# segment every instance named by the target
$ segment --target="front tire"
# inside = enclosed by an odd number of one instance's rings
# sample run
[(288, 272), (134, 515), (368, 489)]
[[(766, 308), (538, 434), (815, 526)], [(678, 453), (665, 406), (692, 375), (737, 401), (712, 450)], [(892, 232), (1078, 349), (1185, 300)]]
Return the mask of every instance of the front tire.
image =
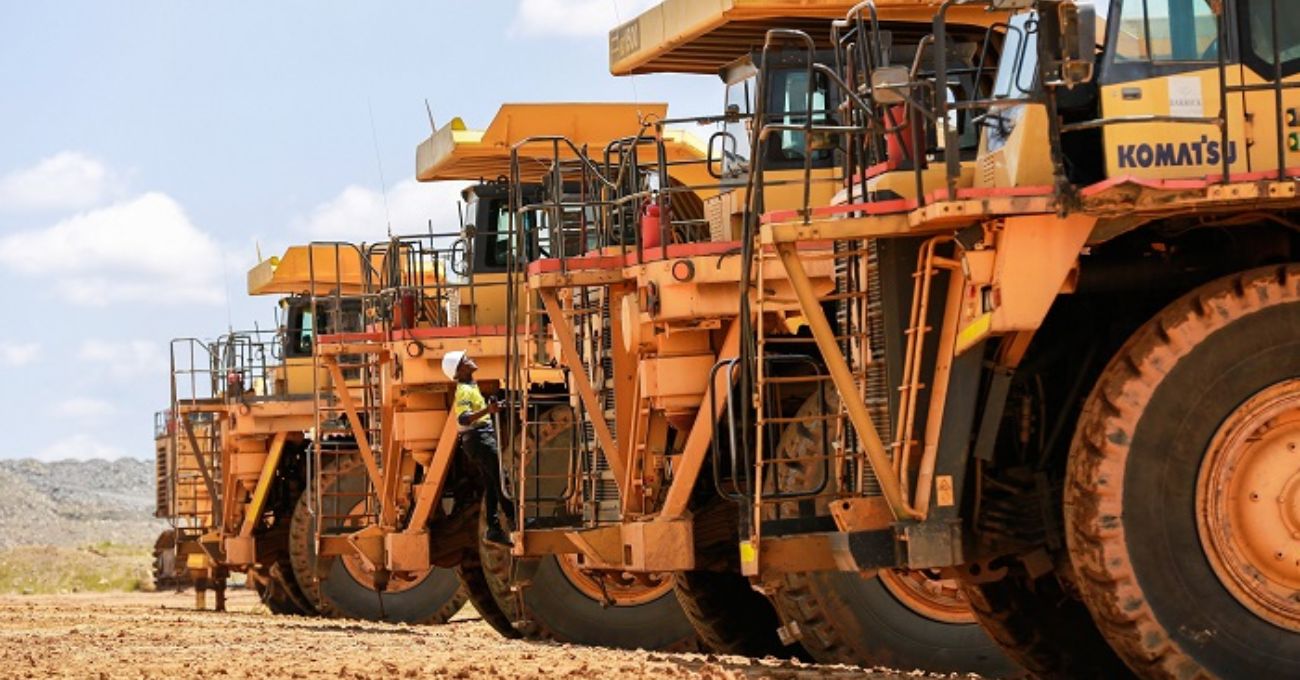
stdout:
[[(886, 667), (907, 670), (917, 669), (939, 673), (973, 673), (993, 677), (1014, 677), (1023, 673), (975, 621), (964, 598), (955, 597), (943, 607), (945, 614), (929, 610), (937, 605), (919, 605), (917, 600), (902, 597), (879, 576), (866, 578), (850, 572), (808, 572), (788, 575), (774, 600), (782, 618), (796, 624), (802, 645), (818, 662)], [(907, 573), (898, 579), (912, 578)]]
[(291, 524), (291, 558), (294, 575), (306, 595), (320, 613), (328, 617), (424, 624), (444, 624), (462, 608), (468, 597), (455, 570), (435, 567), (412, 583), (390, 582), (388, 591), (381, 595), (355, 564), (349, 564), (346, 557), (333, 558), (327, 577), (321, 579), (316, 576), (315, 536), (311, 529), (311, 514), (305, 493), (296, 507)]
[(1107, 367), (1084, 407), (1070, 454), (1065, 500), (1068, 548), (1083, 599), (1111, 645), (1139, 675), (1153, 678), (1294, 676), (1300, 668), (1300, 602), (1277, 595), (1300, 590), (1300, 407), (1300, 264), (1253, 270), (1209, 283), (1168, 307), (1134, 334)]
[(673, 592), (670, 575), (666, 586), (624, 603), (616, 589), (608, 589), (616, 602), (610, 606), (591, 593), (591, 584), (582, 581), (571, 566), (561, 564), (562, 556), (544, 556), (529, 584), (518, 591), (513, 590), (509, 581), (511, 558), (507, 549), (485, 544), (482, 553), (484, 572), (498, 602), (513, 603), (507, 610), (517, 617), (514, 626), (524, 638), (605, 647), (631, 649), (690, 651), (698, 647), (697, 636)]
[[(956, 583), (900, 570), (864, 577), (855, 572), (804, 572), (788, 574), (773, 597), (775, 608), (791, 630), (797, 630), (802, 647), (818, 662), (921, 670), (946, 673), (972, 672), (997, 677), (1018, 675), (1021, 671), (977, 623)], [(797, 421), (785, 426), (774, 457), (791, 461), (778, 467), (782, 490), (815, 488), (818, 473), (810, 462), (823, 452), (828, 438), (824, 430), (829, 420), (818, 416), (839, 409), (837, 395), (813, 394), (802, 403), (794, 414)], [(808, 514), (797, 502), (787, 502), (781, 509), (791, 517)], [(818, 497), (818, 513), (824, 516), (826, 500)]]

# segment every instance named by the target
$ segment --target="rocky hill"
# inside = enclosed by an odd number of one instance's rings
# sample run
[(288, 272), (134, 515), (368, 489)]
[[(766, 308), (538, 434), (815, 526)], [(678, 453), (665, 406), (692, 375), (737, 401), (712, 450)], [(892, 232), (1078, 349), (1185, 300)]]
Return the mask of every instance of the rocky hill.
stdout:
[(130, 546), (151, 546), (166, 523), (153, 518), (154, 495), (152, 462), (134, 459), (46, 462), (26, 460), (0, 460), (0, 550), (22, 546), (80, 547), (107, 543)]

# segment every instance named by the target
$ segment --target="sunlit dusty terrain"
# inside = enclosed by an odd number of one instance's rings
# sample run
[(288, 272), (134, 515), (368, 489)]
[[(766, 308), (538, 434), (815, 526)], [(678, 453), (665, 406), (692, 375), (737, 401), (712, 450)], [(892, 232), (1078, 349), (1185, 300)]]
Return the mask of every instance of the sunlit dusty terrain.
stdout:
[(57, 595), (0, 596), (0, 675), (5, 677), (150, 678), (201, 677), (274, 678), (526, 678), (559, 677), (600, 680), (620, 678), (766, 678), (794, 680), (910, 677), (900, 674), (696, 654), (673, 654), (613, 650), (502, 640), (468, 608), (446, 626), (424, 627), (271, 616), (248, 591), (233, 590), (228, 614), (194, 611), (192, 593), (88, 593)]

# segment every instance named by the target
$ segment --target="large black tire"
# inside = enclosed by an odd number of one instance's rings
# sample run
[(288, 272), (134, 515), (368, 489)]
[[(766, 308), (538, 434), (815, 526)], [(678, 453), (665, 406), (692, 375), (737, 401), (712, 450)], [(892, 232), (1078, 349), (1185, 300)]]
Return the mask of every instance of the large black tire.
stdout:
[[(644, 603), (609, 606), (579, 589), (565, 572), (556, 556), (543, 557), (528, 582), (520, 587), (513, 587), (514, 568), (509, 550), (483, 542), (480, 553), (485, 574), (496, 599), (513, 619), (515, 629), (525, 638), (614, 648), (662, 650), (693, 650), (699, 647), (698, 638), (669, 586), (654, 599)], [(545, 450), (573, 428), (567, 407), (555, 407), (539, 415), (537, 422), (566, 423), (567, 427), (545, 427), (548, 439), (536, 444)], [(520, 445), (512, 440), (510, 450), (501, 452), (505, 460), (515, 460)], [(567, 462), (555, 454), (545, 459), (546, 465), (559, 465)], [(563, 471), (563, 467), (544, 471), (548, 476)], [(558, 483), (553, 475), (550, 483)]]
[(807, 654), (799, 644), (786, 645), (781, 639), (778, 631), (782, 623), (771, 601), (764, 595), (754, 590), (747, 578), (736, 572), (708, 571), (689, 571), (675, 573), (674, 591), (685, 615), (696, 631), (705, 647), (713, 652), (754, 657), (807, 658)]
[(782, 623), (772, 603), (766, 596), (752, 587), (750, 580), (742, 575), (737, 547), (740, 506), (713, 494), (711, 486), (703, 501), (692, 506), (697, 570), (675, 573), (674, 591), (686, 617), (692, 624), (705, 648), (715, 652), (745, 656), (811, 659), (799, 643), (784, 644), (778, 631)]
[(303, 606), (303, 603), (286, 596), (280, 592), (279, 586), (273, 583), (267, 584), (255, 577), (250, 577), (248, 582), (261, 601), (272, 614), (281, 615), (311, 616), (317, 614), (314, 607), (308, 608)]
[(325, 578), (317, 580), (315, 568), (315, 542), (311, 526), (310, 510), (305, 493), (296, 507), (291, 525), (291, 554), (293, 571), (299, 583), (304, 584), (304, 590), (322, 614), (331, 617), (423, 624), (443, 624), (462, 608), (468, 597), (455, 570), (434, 567), (416, 584), (404, 590), (380, 594), (368, 584), (360, 582), (349, 572), (342, 558), (333, 559)]
[(698, 637), (670, 588), (652, 602), (629, 606), (608, 606), (579, 590), (564, 572), (555, 556), (543, 557), (529, 585), (517, 590), (511, 589), (511, 568), (509, 550), (485, 544), (481, 553), (485, 574), (497, 601), (506, 604), (506, 611), (515, 617), (514, 628), (526, 639), (630, 649), (689, 651), (699, 648)]
[(1004, 649), (1007, 655), (1036, 678), (1058, 680), (1119, 680), (1132, 677), (1131, 673), (1102, 637), (1084, 605), (1077, 599), (1067, 595), (1053, 572), (1033, 580), (1018, 563), (1009, 566), (1007, 576), (997, 581), (963, 583), (963, 590), (974, 614), (991, 638)]
[(782, 618), (798, 629), (803, 647), (818, 661), (941, 673), (974, 673), (994, 677), (1013, 677), (1023, 673), (977, 623), (951, 623), (931, 618), (915, 611), (895, 597), (877, 577), (865, 578), (853, 572), (810, 572), (788, 575), (774, 599)]
[(295, 505), (290, 524), (290, 535), (288, 549), (291, 573), (306, 599), (319, 614), (328, 617), (338, 616), (336, 612), (331, 611), (321, 597), (319, 580), (315, 574), (315, 539), (307, 495), (303, 494)]
[[(1300, 391), (1292, 381), (1300, 377), (1300, 264), (1252, 270), (1207, 284), (1172, 304), (1136, 332), (1108, 365), (1084, 406), (1070, 454), (1065, 500), (1067, 540), (1081, 595), (1110, 644), (1139, 675), (1150, 678), (1267, 678), (1300, 676), (1300, 626), (1271, 623), (1226, 586), (1212, 562), (1212, 544), (1202, 537), (1198, 523), (1205, 498), (1229, 497), (1228, 487), (1199, 488), (1221, 431), (1254, 406), (1256, 396), (1281, 387), (1293, 397)], [(1280, 538), (1276, 549), (1295, 553), (1295, 543)], [(1265, 578), (1259, 568), (1247, 565), (1261, 583)]]
[[(806, 572), (787, 575), (773, 599), (777, 611), (790, 629), (797, 630), (802, 645), (816, 661), (945, 673), (970, 672), (999, 677), (1013, 676), (1022, 672), (970, 616), (960, 621), (935, 619), (903, 603), (876, 576), (865, 578), (854, 572)], [(791, 423), (782, 434), (775, 455), (795, 461), (806, 461), (822, 452), (826, 420), (812, 417), (838, 408), (837, 396), (814, 394), (800, 405), (795, 415), (808, 421)], [(814, 463), (791, 462), (778, 468), (784, 489), (812, 488), (817, 474)], [(807, 513), (797, 502), (783, 503), (782, 512)], [(817, 513), (828, 514), (824, 499), (817, 499)]]
[[(165, 529), (156, 540), (153, 553), (153, 580), (155, 589), (161, 590), (165, 588), (183, 585), (184, 580), (181, 575), (181, 571), (176, 568), (176, 533), (174, 529)], [(184, 572), (187, 577), (188, 572)]]
[(274, 614), (283, 615), (318, 616), (320, 613), (315, 604), (300, 586), (287, 554), (267, 567), (263, 573), (251, 574), (248, 580), (264, 605)]
[[(494, 582), (508, 581), (509, 573), (488, 574), (482, 551), (487, 548), (480, 542), (479, 549), (468, 551), (456, 569), (459, 576), (465, 587), (469, 601), (485, 622), (498, 633), (509, 639), (519, 639), (523, 636), (514, 626), (514, 622), (518, 617), (514, 598), (509, 596), (509, 592), (501, 593), (492, 586)], [(481, 536), (486, 524), (480, 502), (478, 514), (479, 537)], [(500, 561), (494, 563), (499, 569)], [(498, 599), (502, 595), (506, 599)]]
[(278, 517), (274, 525), (266, 529), (257, 536), (257, 553), (259, 565), (256, 572), (250, 574), (248, 580), (263, 602), (273, 614), (315, 616), (320, 614), (313, 599), (302, 588), (293, 569), (290, 544), (293, 537), (291, 517)]

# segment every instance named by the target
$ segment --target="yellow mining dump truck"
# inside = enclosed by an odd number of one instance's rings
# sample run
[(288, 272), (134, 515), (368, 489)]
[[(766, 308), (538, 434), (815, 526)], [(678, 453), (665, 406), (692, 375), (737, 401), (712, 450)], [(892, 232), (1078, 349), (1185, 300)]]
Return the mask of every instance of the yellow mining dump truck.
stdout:
[[(211, 496), (202, 481), (193, 447), (186, 441), (178, 440), (176, 436), (178, 421), (172, 408), (154, 414), (156, 518), (167, 520), (170, 526), (161, 532), (154, 545), (154, 583), (157, 588), (178, 587), (194, 582), (202, 592), (209, 585), (205, 580), (195, 581), (187, 565), (189, 555), (200, 551), (197, 542), (211, 513)], [(198, 440), (206, 439), (210, 431), (210, 424), (201, 422), (192, 425)]]
[[(248, 275), (248, 294), (279, 297), (284, 319), (274, 332), (233, 334), (224, 342), (222, 356), (228, 412), (223, 430), (225, 461), (229, 461), (228, 485), (240, 491), (226, 496), (225, 510), (230, 516), (220, 533), (226, 565), (275, 564), (270, 582), (253, 579), (270, 603), (281, 589), (291, 589), (322, 615), (419, 623), (444, 623), (461, 608), (468, 597), (454, 570), (433, 568), (419, 574), (421, 609), (381, 608), (382, 589), (359, 564), (349, 564), (323, 581), (315, 565), (317, 503), (308, 491), (317, 449), (340, 446), (317, 426), (316, 393), (329, 378), (316, 369), (316, 346), (320, 336), (361, 328), (361, 296), (366, 266), (355, 253), (319, 246), (295, 246), (253, 268)], [(316, 295), (334, 295), (338, 303), (327, 309), (313, 305)], [(315, 280), (330, 280), (329, 290), (315, 288)], [(361, 391), (360, 383), (350, 378), (349, 389)], [(354, 607), (358, 601), (372, 606)]]
[[(172, 517), (174, 550), (194, 575), (201, 607), (204, 588), (210, 583), (218, 589), (218, 608), (222, 608), (225, 577), (232, 571), (243, 571), (272, 612), (334, 616), (357, 615), (336, 604), (329, 589), (321, 591), (311, 562), (312, 542), (310, 507), (304, 497), (315, 422), (315, 393), (320, 377), (313, 372), (313, 336), (350, 321), (342, 315), (317, 314), (310, 306), (310, 254), (307, 247), (295, 247), (256, 266), (249, 274), (249, 294), (279, 296), (283, 322), (276, 330), (232, 332), (211, 343), (182, 338), (172, 342), (172, 408), (161, 433), (159, 449), (170, 461), (159, 469)], [(442, 587), (433, 596), (437, 611), (426, 617), (400, 619), (411, 622), (443, 622), (463, 606), (465, 595), (454, 572), (438, 569), (429, 579)], [(356, 294), (362, 272), (358, 262), (330, 262), (320, 267), (339, 272), (343, 294)], [(352, 579), (345, 586), (376, 599), (374, 586), (362, 579)], [(346, 310), (359, 310), (359, 304), (348, 303)]]
[[(1289, 5), (1273, 0), (1113, 0), (1103, 23), (1090, 4), (1061, 1), (949, 1), (935, 6), (928, 55), (912, 65), (890, 62), (867, 3), (836, 26), (837, 69), (816, 69), (837, 87), (832, 117), (763, 122), (751, 140), (757, 160), (788, 134), (799, 134), (806, 148), (834, 147), (847, 178), (836, 201), (765, 211), (760, 161), (743, 243), (755, 287), (739, 299), (753, 320), (788, 308), (789, 298), (771, 290), (791, 283), (803, 318), (803, 403), (785, 400), (794, 376), (775, 368), (790, 352), (765, 323), (742, 335), (738, 398), (729, 399), (753, 481), (743, 494), (754, 519), (740, 548), (744, 566), (808, 637), (827, 621), (809, 616), (834, 604), (818, 578), (792, 582), (783, 563), (791, 553), (833, 555), (821, 571), (931, 570), (960, 579), (978, 619), (1017, 661), (1040, 677), (1280, 677), (1300, 673), (1300, 541), (1294, 503), (1300, 462), (1300, 250), (1296, 226), (1300, 169), (1300, 28)], [(953, 13), (970, 8), (1006, 12), (999, 36), (970, 65), (952, 57), (963, 39)], [(768, 33), (766, 53), (802, 53), (809, 63), (821, 42), (796, 30)], [(830, 241), (835, 257), (830, 296), (804, 249)], [(773, 524), (765, 518), (786, 514), (824, 518), (825, 527)], [(843, 630), (870, 637), (870, 624)], [(766, 266), (773, 250), (785, 267)]]
[[(668, 2), (611, 32), (611, 64), (615, 72), (719, 72), (727, 86), (726, 110), (718, 116), (692, 119), (721, 127), (689, 174), (663, 150), (665, 126), (679, 121), (657, 120), (639, 135), (587, 153), (584, 165), (556, 166), (542, 201), (516, 205), (521, 215), (541, 211), (552, 226), (552, 257), (527, 264), (532, 307), (526, 321), (532, 348), (519, 370), (556, 356), (573, 377), (578, 415), (614, 479), (585, 485), (580, 504), (563, 518), (528, 492), (527, 471), (555, 453), (524, 444), (517, 554), (521, 562), (553, 552), (574, 556), (587, 570), (613, 581), (675, 573), (677, 594), (704, 639), (714, 648), (741, 653), (808, 654), (820, 660), (1002, 675), (1015, 668), (978, 626), (953, 581), (903, 569), (844, 575), (820, 601), (808, 602), (803, 626), (752, 588), (735, 545), (738, 536), (748, 537), (754, 523), (804, 527), (821, 525), (813, 502), (790, 497), (784, 512), (753, 516), (747, 498), (755, 484), (787, 484), (781, 481), (755, 481), (735, 423), (738, 414), (722, 389), (738, 375), (741, 338), (752, 338), (756, 325), (781, 338), (785, 355), (772, 368), (788, 373), (787, 403), (802, 403), (811, 393), (797, 383), (812, 368), (802, 356), (812, 344), (791, 282), (782, 280), (783, 263), (772, 249), (760, 254), (769, 304), (755, 319), (744, 318), (736, 292), (751, 276), (739, 237), (753, 184), (750, 167), (761, 167), (767, 207), (794, 209), (809, 201), (830, 202), (843, 185), (843, 165), (832, 146), (809, 149), (793, 134), (759, 161), (751, 157), (750, 131), (768, 121), (792, 123), (831, 119), (834, 93), (828, 80), (798, 53), (767, 59), (766, 83), (757, 82), (764, 33), (797, 11), (788, 3), (720, 3), (717, 8)], [(929, 28), (930, 8), (881, 2), (892, 58), (911, 64)], [(830, 243), (801, 243), (800, 256), (821, 299), (834, 300), (835, 257)], [(780, 558), (792, 582), (836, 569), (830, 545), (807, 545)], [(999, 15), (966, 11), (962, 54), (971, 59)], [(848, 11), (849, 3), (811, 3), (801, 8), (828, 45), (832, 32), (827, 16)], [(828, 48), (815, 55), (819, 68), (831, 69), (836, 55)], [(666, 170), (692, 179), (684, 184), (664, 180)], [(525, 443), (538, 440), (525, 425)]]
[[(519, 316), (518, 293), (523, 277), (509, 275), (509, 259), (515, 257), (509, 206), (511, 196), (536, 194), (544, 166), (525, 159), (556, 151), (550, 137), (519, 149), (516, 142), (526, 138), (570, 136), (585, 145), (603, 146), (609, 140), (637, 133), (645, 117), (664, 117), (663, 104), (505, 104), (486, 130), (470, 130), (457, 118), (436, 132), (417, 149), (417, 177), (422, 181), (479, 180), (464, 192), (463, 223), (458, 231), (394, 236), (389, 242), (366, 246), (334, 245), (320, 260), (348, 253), (366, 263), (360, 328), (316, 338), (317, 373), (325, 377), (316, 398), (317, 431), (325, 443), (313, 453), (318, 568), (325, 589), (340, 570), (356, 564), (383, 590), (382, 604), (372, 599), (352, 606), (425, 607), (418, 575), (435, 565), (458, 568), (478, 611), (502, 634), (611, 646), (657, 648), (693, 646), (696, 638), (669, 589), (642, 587), (631, 598), (610, 601), (598, 584), (570, 566), (558, 563), (549, 590), (512, 591), (509, 556), (481, 544), (480, 492), (484, 481), (457, 446), (457, 425), (450, 413), (456, 382), (440, 366), (448, 353), (466, 351), (480, 367), (475, 378), (486, 394), (504, 394), (507, 362), (519, 343), (507, 330)], [(576, 457), (573, 422), (562, 373), (544, 365), (520, 388), (540, 403), (550, 428), (548, 439), (563, 448), (561, 471)], [(534, 216), (526, 218), (520, 237), (529, 242), (526, 258), (543, 256), (551, 248)], [(317, 276), (314, 309), (335, 309), (341, 297), (325, 293), (334, 283)], [(525, 160), (515, 182), (507, 182), (512, 148)], [(563, 498), (565, 482), (547, 483), (547, 492)]]
[(170, 408), (163, 413), (163, 422), (155, 428), (155, 442), (159, 461), (156, 467), (158, 496), (163, 505), (158, 514), (168, 519), (172, 527), (157, 540), (161, 550), (171, 552), (175, 572), (184, 574), (195, 586), (196, 606), (201, 609), (206, 606), (206, 590), (213, 589), (216, 595), (215, 609), (224, 612), (226, 582), (230, 570), (207, 553), (203, 540), (221, 522), (222, 476), (222, 423), (226, 411), (217, 342), (190, 338), (176, 338), (170, 342)]

